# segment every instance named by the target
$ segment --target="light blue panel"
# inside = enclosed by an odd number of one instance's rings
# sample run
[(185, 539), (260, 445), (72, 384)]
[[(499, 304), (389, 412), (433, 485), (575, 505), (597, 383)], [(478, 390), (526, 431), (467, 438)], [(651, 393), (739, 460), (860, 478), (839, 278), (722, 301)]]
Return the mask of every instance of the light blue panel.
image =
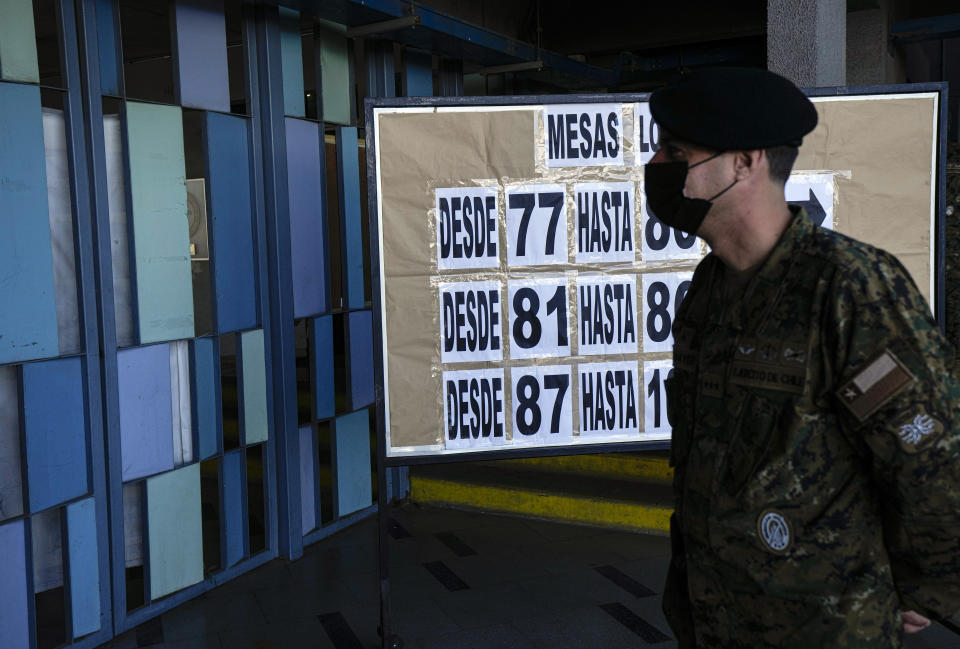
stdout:
[(432, 53), (409, 49), (408, 48), (404, 51), (405, 57), (404, 64), (405, 92), (407, 96), (433, 96)]
[(147, 479), (147, 504), (150, 598), (155, 600), (203, 580), (202, 524), (199, 462), (191, 465)]
[(307, 425), (299, 428), (300, 468), (301, 517), (301, 533), (306, 534), (317, 527), (316, 510), (316, 500), (317, 494), (315, 464), (316, 452), (315, 439), (312, 426)]
[(341, 221), (341, 250), (343, 251), (342, 268), (346, 307), (352, 309), (362, 309), (364, 304), (363, 242), (357, 131), (356, 127), (337, 127), (337, 151), (340, 217)]
[(224, 5), (222, 0), (176, 0), (174, 8), (175, 14), (175, 28), (179, 89), (179, 102), (182, 106), (226, 112), (230, 112), (230, 101)]
[(244, 524), (244, 517), (243, 490), (244, 480), (242, 470), (245, 458), (242, 450), (231, 452), (223, 455), (223, 520), (226, 551), (225, 568), (233, 565), (243, 559), (245, 555), (245, 542), (247, 534)]
[(350, 77), (350, 61), (348, 43), (345, 33), (345, 26), (325, 21), (323, 29), (318, 30), (321, 49), (321, 81), (322, 117), (325, 122), (347, 125), (352, 124), (352, 103), (353, 89)]
[(292, 277), (294, 299), (294, 317), (299, 318), (319, 314), (329, 310), (329, 290), (325, 240), (326, 232), (325, 206), (321, 194), (321, 143), (318, 123), (286, 118), (286, 132), (289, 206), (290, 212)]
[(88, 493), (86, 420), (83, 380), (83, 366), (81, 358), (74, 357), (26, 364), (22, 368), (23, 392), (23, 410), (26, 447), (29, 503), (31, 512), (38, 512)]
[(212, 338), (198, 338), (193, 341), (191, 364), (193, 375), (191, 391), (194, 396), (192, 407), (194, 415), (194, 426), (197, 433), (199, 459), (204, 460), (218, 453), (218, 382), (216, 378), (216, 369), (219, 359)]
[(215, 276), (217, 331), (221, 333), (257, 327), (256, 285), (248, 140), (248, 120), (238, 117), (213, 113), (206, 113), (205, 145), (210, 179), (210, 206), (213, 234), (213, 263)]
[(266, 388), (264, 342), (263, 329), (259, 329), (241, 333), (242, 378), (245, 443), (249, 445), (268, 440), (268, 430)]
[(73, 635), (77, 638), (94, 632), (100, 629), (100, 596), (99, 559), (94, 498), (89, 498), (67, 506), (67, 533), (69, 557), (70, 595)]
[(130, 173), (130, 193), (132, 200), (132, 225), (140, 339), (140, 343), (186, 339), (194, 336), (193, 300), (186, 199), (183, 130), (181, 111), (179, 107), (127, 102), (126, 109)]
[(0, 21), (0, 79), (38, 83), (39, 77), (33, 5), (32, 0), (1, 0), (0, 5), (0, 13), (3, 17)]
[(99, 61), (102, 95), (120, 96), (120, 68), (118, 56), (118, 42), (114, 4), (114, 0), (96, 0), (96, 12)]
[(372, 495), (370, 441), (369, 412), (365, 410), (340, 417), (334, 420), (333, 433), (333, 445), (335, 460), (336, 509), (335, 516), (340, 517), (372, 505)]
[(53, 356), (59, 353), (46, 175), (46, 167), (39, 87), (0, 82), (0, 215), (0, 352), (0, 364)]
[(3, 646), (13, 649), (26, 649), (30, 646), (29, 637), (29, 614), (26, 555), (25, 546), (24, 522), (22, 519), (0, 526), (0, 555), (3, 559), (0, 564), (0, 636), (3, 640)]
[(167, 471), (173, 468), (172, 414), (169, 345), (157, 345), (121, 350), (117, 352), (121, 445), (122, 481), (127, 481)]
[(314, 372), (316, 415), (318, 419), (333, 417), (335, 413), (335, 372), (332, 316), (325, 316), (314, 319), (312, 347), (314, 356), (312, 360)]
[(353, 409), (358, 409), (374, 402), (374, 370), (372, 316), (371, 310), (347, 313), (348, 323), (349, 355), (347, 362), (347, 369), (350, 382), (351, 404)]
[(281, 58), (284, 106), (284, 113), (289, 116), (298, 117), (305, 117), (305, 99), (302, 51), (302, 37), (300, 31), (300, 15), (298, 11), (286, 8), (279, 7), (281, 50)]

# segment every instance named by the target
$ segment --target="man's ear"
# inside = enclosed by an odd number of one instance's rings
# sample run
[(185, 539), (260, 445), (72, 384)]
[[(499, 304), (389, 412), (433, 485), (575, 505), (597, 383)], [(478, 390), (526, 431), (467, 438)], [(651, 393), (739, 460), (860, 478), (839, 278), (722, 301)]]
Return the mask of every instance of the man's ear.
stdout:
[(760, 172), (766, 161), (766, 153), (761, 149), (754, 150), (738, 151), (734, 153), (734, 160), (736, 179), (742, 181)]

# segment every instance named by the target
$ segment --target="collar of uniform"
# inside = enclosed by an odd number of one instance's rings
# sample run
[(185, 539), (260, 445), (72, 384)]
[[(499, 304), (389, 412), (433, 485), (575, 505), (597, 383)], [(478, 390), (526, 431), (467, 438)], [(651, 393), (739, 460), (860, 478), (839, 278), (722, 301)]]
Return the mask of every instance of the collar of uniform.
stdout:
[(748, 283), (738, 304), (731, 304), (727, 309), (732, 327), (741, 331), (747, 326), (757, 329), (761, 327), (768, 311), (775, 303), (783, 282), (796, 258), (797, 249), (802, 246), (803, 240), (809, 237), (815, 226), (801, 207), (791, 205), (792, 219), (771, 252), (753, 277)]

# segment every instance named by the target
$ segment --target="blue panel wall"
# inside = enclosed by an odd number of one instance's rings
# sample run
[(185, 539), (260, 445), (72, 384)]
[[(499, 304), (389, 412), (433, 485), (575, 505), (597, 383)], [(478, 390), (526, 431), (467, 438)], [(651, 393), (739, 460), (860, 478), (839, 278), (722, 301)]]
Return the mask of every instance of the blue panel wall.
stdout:
[(146, 479), (147, 504), (150, 598), (156, 599), (201, 581), (203, 577), (202, 526), (199, 462), (191, 465)]
[(245, 555), (245, 540), (247, 536), (244, 524), (244, 501), (243, 497), (244, 479), (242, 471), (242, 467), (245, 460), (243, 451), (239, 450), (223, 455), (223, 489), (224, 533), (226, 553), (225, 560), (225, 567), (229, 567), (242, 559)]
[(374, 391), (374, 368), (373, 345), (372, 314), (370, 310), (364, 311), (351, 312), (347, 314), (348, 322), (349, 355), (347, 361), (348, 374), (350, 382), (351, 408), (356, 409), (372, 404), (375, 398)]
[(302, 50), (302, 37), (300, 31), (300, 13), (294, 10), (282, 7), (279, 10), (280, 19), (282, 80), (284, 105), (284, 113), (289, 116), (298, 117), (305, 117), (305, 101)]
[(334, 419), (333, 444), (335, 463), (334, 469), (336, 489), (336, 516), (340, 517), (372, 505), (371, 463), (370, 458), (370, 426), (369, 411), (364, 410)]
[(218, 414), (219, 410), (219, 382), (216, 374), (219, 364), (219, 357), (212, 338), (198, 338), (193, 341), (191, 363), (193, 370), (193, 379), (191, 383), (193, 422), (197, 434), (198, 452), (199, 459), (206, 459), (216, 454), (219, 448)]
[(46, 170), (39, 87), (0, 82), (0, 180), (0, 276), (0, 364), (59, 355), (46, 176)]
[(74, 639), (94, 632), (100, 628), (100, 588), (99, 561), (94, 498), (89, 498), (67, 506), (67, 532), (69, 559), (70, 589), (70, 598)]
[(328, 315), (314, 319), (312, 346), (314, 375), (316, 414), (318, 419), (333, 417), (335, 413), (335, 386), (334, 379), (335, 375), (333, 329), (333, 317)]
[(3, 14), (3, 20), (0, 20), (0, 79), (38, 83), (39, 75), (33, 5), (32, 0), (5, 0), (0, 4)]
[(362, 309), (364, 307), (363, 243), (358, 150), (357, 127), (337, 127), (337, 151), (341, 237), (343, 289), (347, 309)]
[(117, 353), (121, 444), (122, 480), (127, 481), (173, 469), (172, 414), (169, 345), (161, 344), (150, 346), (121, 350)]
[(250, 173), (250, 157), (248, 147), (248, 121), (243, 118), (213, 113), (207, 113), (205, 121), (205, 138), (204, 145), (210, 182), (210, 207), (213, 235), (212, 239), (215, 277), (217, 329), (220, 333), (252, 328), (258, 325)]
[(118, 51), (118, 37), (116, 29), (116, 17), (114, 5), (114, 0), (96, 0), (96, 10), (97, 32), (99, 51), (99, 62), (101, 89), (102, 94), (116, 96), (120, 95), (121, 79)]
[(317, 505), (316, 501), (317, 491), (315, 470), (317, 454), (315, 438), (312, 426), (306, 426), (300, 427), (299, 431), (301, 506), (301, 530), (305, 534), (317, 527)]
[(0, 526), (0, 555), (3, 559), (0, 564), (0, 635), (3, 640), (4, 646), (18, 649), (30, 647), (28, 595), (27, 578), (28, 569), (26, 561), (24, 523), (22, 519)]
[(433, 96), (432, 53), (407, 48), (404, 52), (405, 59), (404, 64), (404, 95), (409, 96)]
[(243, 405), (244, 437), (246, 445), (267, 441), (269, 429), (267, 412), (264, 335), (262, 329), (242, 332), (240, 337), (241, 345)]
[(298, 318), (322, 313), (329, 310), (329, 275), (327, 269), (325, 208), (321, 197), (320, 131), (317, 123), (288, 118), (285, 120), (286, 128), (289, 203), (290, 211), (292, 277), (294, 298), (294, 316)]
[(179, 103), (183, 106), (226, 112), (230, 111), (230, 101), (225, 20), (222, 0), (177, 0), (174, 7), (175, 17), (175, 37), (177, 57), (177, 75), (179, 94)]
[(29, 502), (31, 512), (37, 512), (88, 493), (86, 417), (83, 383), (83, 363), (79, 357), (24, 364), (22, 369), (23, 387), (23, 408), (26, 448)]

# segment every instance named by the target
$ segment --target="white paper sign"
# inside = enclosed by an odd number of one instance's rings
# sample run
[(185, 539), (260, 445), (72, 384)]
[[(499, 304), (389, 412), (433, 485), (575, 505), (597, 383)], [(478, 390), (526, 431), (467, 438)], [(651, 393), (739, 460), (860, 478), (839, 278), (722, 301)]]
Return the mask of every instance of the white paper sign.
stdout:
[(693, 272), (681, 272), (679, 273), (646, 273), (642, 275), (642, 289), (641, 298), (643, 303), (642, 314), (644, 331), (643, 340), (643, 352), (671, 351), (673, 347), (672, 327), (678, 306), (685, 296), (693, 276)]
[(508, 281), (508, 294), (510, 337), (510, 358), (556, 357), (570, 355), (567, 286), (566, 277), (559, 276)]
[(580, 427), (582, 436), (599, 435), (639, 434), (638, 365), (636, 361), (622, 362), (582, 364), (578, 367), (579, 383)]
[(633, 182), (616, 182), (612, 183), (579, 183), (574, 185), (576, 253), (576, 263), (634, 262), (635, 258), (634, 224), (635, 204), (635, 186)]
[(536, 367), (511, 368), (513, 440), (514, 444), (546, 445), (572, 442), (573, 431), (572, 412), (572, 383), (570, 366), (536, 366)]
[(445, 448), (456, 449), (499, 446), (505, 444), (504, 373), (503, 369), (443, 371)]
[(644, 262), (697, 259), (702, 255), (700, 242), (697, 237), (665, 225), (657, 218), (648, 211), (645, 197), (642, 202), (643, 206), (641, 218), (641, 258)]
[(505, 191), (507, 239), (507, 262), (510, 267), (552, 264), (563, 264), (568, 261), (567, 236), (567, 214), (564, 184), (545, 184), (507, 187)]
[(577, 280), (578, 327), (579, 331), (578, 347), (580, 355), (635, 353), (638, 348), (636, 293), (636, 275), (580, 275)]
[(500, 281), (482, 281), (478, 282), (452, 282), (439, 284), (441, 324), (441, 361), (445, 363), (503, 360), (502, 346), (500, 291)]
[(671, 433), (671, 423), (668, 418), (667, 409), (667, 398), (665, 384), (666, 379), (673, 373), (672, 360), (658, 360), (643, 362), (643, 374), (645, 390), (644, 405), (644, 436), (663, 438), (669, 438)]
[(633, 105), (634, 113), (634, 141), (635, 165), (646, 165), (659, 149), (659, 126), (653, 119), (648, 102), (641, 102)]
[(437, 261), (439, 269), (467, 269), (495, 267), (499, 265), (499, 253), (498, 249), (499, 235), (497, 199), (498, 187), (471, 187), (437, 188), (435, 192)]
[(834, 198), (835, 186), (834, 173), (809, 173), (801, 172), (791, 174), (785, 187), (785, 198), (788, 203), (800, 205), (806, 210), (807, 214), (814, 222), (823, 227), (832, 230), (834, 226)]
[(573, 104), (551, 105), (544, 107), (544, 126), (546, 130), (544, 141), (546, 147), (545, 156), (547, 167), (565, 167), (623, 165), (623, 132), (621, 103), (592, 103), (588, 104)]

